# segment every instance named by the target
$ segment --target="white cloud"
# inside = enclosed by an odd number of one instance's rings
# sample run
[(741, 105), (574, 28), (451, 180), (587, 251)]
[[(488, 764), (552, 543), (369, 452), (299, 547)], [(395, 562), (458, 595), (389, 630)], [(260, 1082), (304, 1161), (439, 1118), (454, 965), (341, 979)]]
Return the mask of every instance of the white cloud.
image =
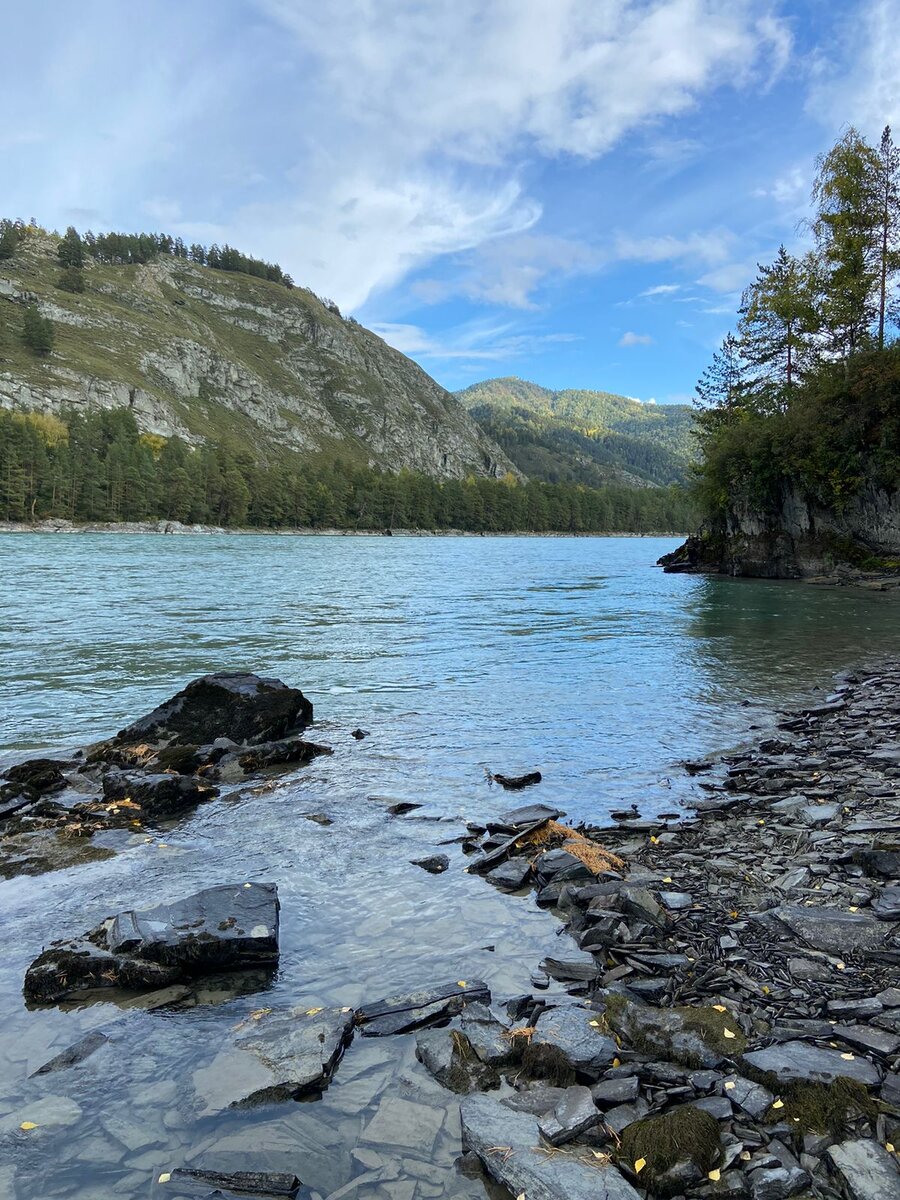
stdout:
[(681, 290), (681, 285), (675, 284), (659, 284), (646, 289), (640, 293), (640, 297), (645, 297), (650, 298), (658, 296), (664, 296), (671, 295)]
[(685, 261), (712, 264), (721, 263), (729, 259), (734, 237), (729, 231), (720, 229), (702, 233), (695, 233), (682, 237), (667, 235), (636, 237), (621, 234), (616, 242), (616, 258), (646, 262)]
[(374, 323), (371, 328), (390, 345), (405, 354), (432, 360), (461, 360), (473, 363), (501, 360), (537, 352), (552, 345), (579, 340), (577, 335), (566, 333), (534, 334), (517, 332), (513, 323), (487, 320), (475, 320), (456, 327), (437, 336), (427, 332), (417, 325), (400, 323)]
[(885, 123), (900, 127), (900, 40), (897, 35), (900, 24), (900, 0), (868, 0), (847, 12), (838, 38), (831, 47), (831, 56), (821, 53), (814, 66), (807, 106), (811, 113), (829, 125), (835, 133), (846, 123), (856, 124), (870, 139), (878, 138)]
[(628, 331), (623, 334), (618, 343), (619, 347), (633, 347), (641, 345), (649, 345), (653, 344), (653, 338), (647, 334), (640, 334), (632, 331)]
[(776, 178), (770, 187), (757, 189), (755, 195), (762, 198), (770, 197), (780, 205), (788, 207), (795, 207), (804, 205), (809, 194), (811, 183), (808, 166), (797, 165), (788, 169)]

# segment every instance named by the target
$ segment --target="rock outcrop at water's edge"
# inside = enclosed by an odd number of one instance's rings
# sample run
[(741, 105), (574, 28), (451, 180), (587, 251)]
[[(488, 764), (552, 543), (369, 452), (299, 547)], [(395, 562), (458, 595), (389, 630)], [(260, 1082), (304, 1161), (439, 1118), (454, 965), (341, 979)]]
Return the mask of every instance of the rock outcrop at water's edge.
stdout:
[(827, 508), (794, 488), (785, 490), (777, 507), (766, 513), (745, 504), (732, 507), (721, 525), (688, 538), (682, 546), (658, 560), (666, 571), (676, 573), (703, 573), (770, 578), (803, 578), (820, 577), (851, 581), (855, 579), (887, 581), (900, 585), (900, 492), (890, 493), (870, 485), (849, 499), (840, 509)]
[(331, 750), (301, 736), (313, 718), (313, 706), (302, 692), (276, 679), (264, 679), (249, 673), (221, 673), (201, 677), (111, 738), (84, 749), (68, 760), (34, 759), (6, 768), (0, 783), (0, 874), (34, 873), (112, 853), (108, 846), (96, 844), (98, 835), (179, 818), (233, 786), (262, 773), (296, 768)]

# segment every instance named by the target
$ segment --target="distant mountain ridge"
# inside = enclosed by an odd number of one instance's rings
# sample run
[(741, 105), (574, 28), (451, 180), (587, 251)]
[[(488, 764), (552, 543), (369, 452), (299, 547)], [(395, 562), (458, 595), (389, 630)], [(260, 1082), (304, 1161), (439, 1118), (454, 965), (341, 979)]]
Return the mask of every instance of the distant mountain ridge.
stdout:
[(636, 486), (661, 486), (684, 482), (694, 457), (692, 408), (687, 405), (652, 405), (610, 392), (576, 389), (552, 390), (514, 376), (485, 380), (456, 393), (457, 398), (521, 471), (530, 477), (551, 482), (574, 482), (596, 487), (614, 483)]

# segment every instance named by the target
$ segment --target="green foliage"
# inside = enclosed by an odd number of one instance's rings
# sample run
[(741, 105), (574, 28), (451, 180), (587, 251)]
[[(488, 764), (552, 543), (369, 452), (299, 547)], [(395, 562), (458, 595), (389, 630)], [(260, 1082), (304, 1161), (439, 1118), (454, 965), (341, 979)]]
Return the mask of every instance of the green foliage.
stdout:
[(592, 487), (615, 483), (667, 485), (684, 481), (693, 455), (690, 408), (678, 405), (645, 405), (629, 398), (605, 392), (573, 390), (554, 392), (517, 378), (487, 380), (457, 394), (488, 435), (498, 443), (522, 472), (542, 481), (579, 483)]
[(74, 227), (69, 226), (65, 235), (58, 245), (57, 252), (60, 265), (66, 268), (81, 268), (84, 264), (84, 246), (80, 236)]
[(0, 261), (11, 259), (14, 255), (22, 235), (22, 227), (17, 223), (4, 218), (0, 223)]
[(64, 269), (61, 273), (57, 281), (57, 285), (60, 289), (68, 292), (77, 294), (84, 293), (85, 289), (84, 275), (83, 268), (72, 266)]
[[(188, 248), (180, 238), (165, 234), (146, 233), (130, 234), (115, 232), (95, 234), (89, 230), (84, 236), (83, 246), (96, 262), (116, 264), (143, 264), (162, 256), (171, 256), (229, 272), (236, 272), (279, 283), (289, 288), (293, 288), (293, 280), (278, 264), (266, 262), (246, 255), (227, 245), (220, 247), (215, 244), (207, 248), (197, 243)], [(71, 228), (67, 235), (79, 236)]]
[(291, 454), (269, 464), (260, 464), (245, 443), (233, 442), (192, 449), (176, 437), (162, 441), (141, 435), (130, 410), (103, 410), (66, 414), (67, 436), (60, 435), (60, 423), (0, 410), (0, 518), (10, 520), (56, 517), (78, 521), (102, 521), (167, 519), (235, 527), (384, 530), (392, 528), (459, 529), (480, 532), (649, 532), (687, 529), (696, 516), (681, 489), (608, 487), (602, 489), (482, 478), (442, 481), (410, 472), (384, 473), (337, 458), (303, 459)]
[(46, 357), (51, 353), (54, 343), (54, 331), (52, 323), (49, 318), (43, 317), (35, 304), (30, 304), (25, 308), (23, 321), (22, 340), (25, 346), (36, 355), (40, 357)]

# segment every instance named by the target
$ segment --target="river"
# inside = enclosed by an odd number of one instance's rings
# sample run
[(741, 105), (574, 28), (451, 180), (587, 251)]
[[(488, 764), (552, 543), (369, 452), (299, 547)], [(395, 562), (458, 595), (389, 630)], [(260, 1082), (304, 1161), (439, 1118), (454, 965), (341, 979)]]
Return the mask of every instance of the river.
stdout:
[[(224, 1033), (262, 1005), (353, 1005), (428, 982), (484, 978), (500, 998), (530, 990), (529, 975), (555, 941), (556, 921), (527, 899), (506, 897), (465, 871), (458, 846), (446, 846), (452, 869), (434, 878), (408, 862), (460, 833), (464, 820), (482, 819), (510, 806), (510, 797), (488, 783), (485, 770), (542, 770), (545, 781), (526, 798), (559, 805), (574, 820), (602, 820), (611, 809), (635, 804), (644, 815), (673, 810), (692, 788), (676, 763), (731, 745), (831, 680), (834, 671), (897, 648), (896, 599), (879, 593), (784, 583), (664, 575), (652, 564), (676, 542), (653, 538), (333, 538), (265, 536), (9, 535), (0, 540), (0, 760), (54, 752), (103, 738), (207, 670), (249, 669), (301, 687), (316, 706), (312, 736), (337, 751), (265, 789), (208, 804), (161, 838), (139, 834), (114, 858), (36, 877), (0, 882), (4, 953), (0, 964), (0, 1195), (18, 1200), (164, 1196), (157, 1176), (181, 1164), (294, 1171), (315, 1194), (394, 1200), (484, 1195), (483, 1186), (453, 1170), (459, 1147), (455, 1101), (415, 1062), (413, 1037), (354, 1040), (323, 1099), (195, 1121), (189, 1104), (191, 1072), (211, 1060)], [(77, 934), (114, 912), (235, 880), (275, 880), (282, 901), (282, 957), (277, 978), (263, 991), (246, 991), (236, 979), (199, 994), (196, 1008), (146, 1013), (106, 1003), (27, 1011), (20, 992), (25, 966), (52, 938)], [(31, 1080), (30, 1072), (97, 1026), (110, 1036), (108, 1044), (80, 1066)], [(407, 817), (392, 818), (386, 806), (403, 799), (423, 806)], [(326, 812), (335, 823), (325, 828), (303, 817)], [(371, 735), (358, 743), (349, 734), (359, 725)], [(398, 1098), (418, 1105), (413, 1122)], [(18, 1128), (33, 1110), (37, 1129)]]

